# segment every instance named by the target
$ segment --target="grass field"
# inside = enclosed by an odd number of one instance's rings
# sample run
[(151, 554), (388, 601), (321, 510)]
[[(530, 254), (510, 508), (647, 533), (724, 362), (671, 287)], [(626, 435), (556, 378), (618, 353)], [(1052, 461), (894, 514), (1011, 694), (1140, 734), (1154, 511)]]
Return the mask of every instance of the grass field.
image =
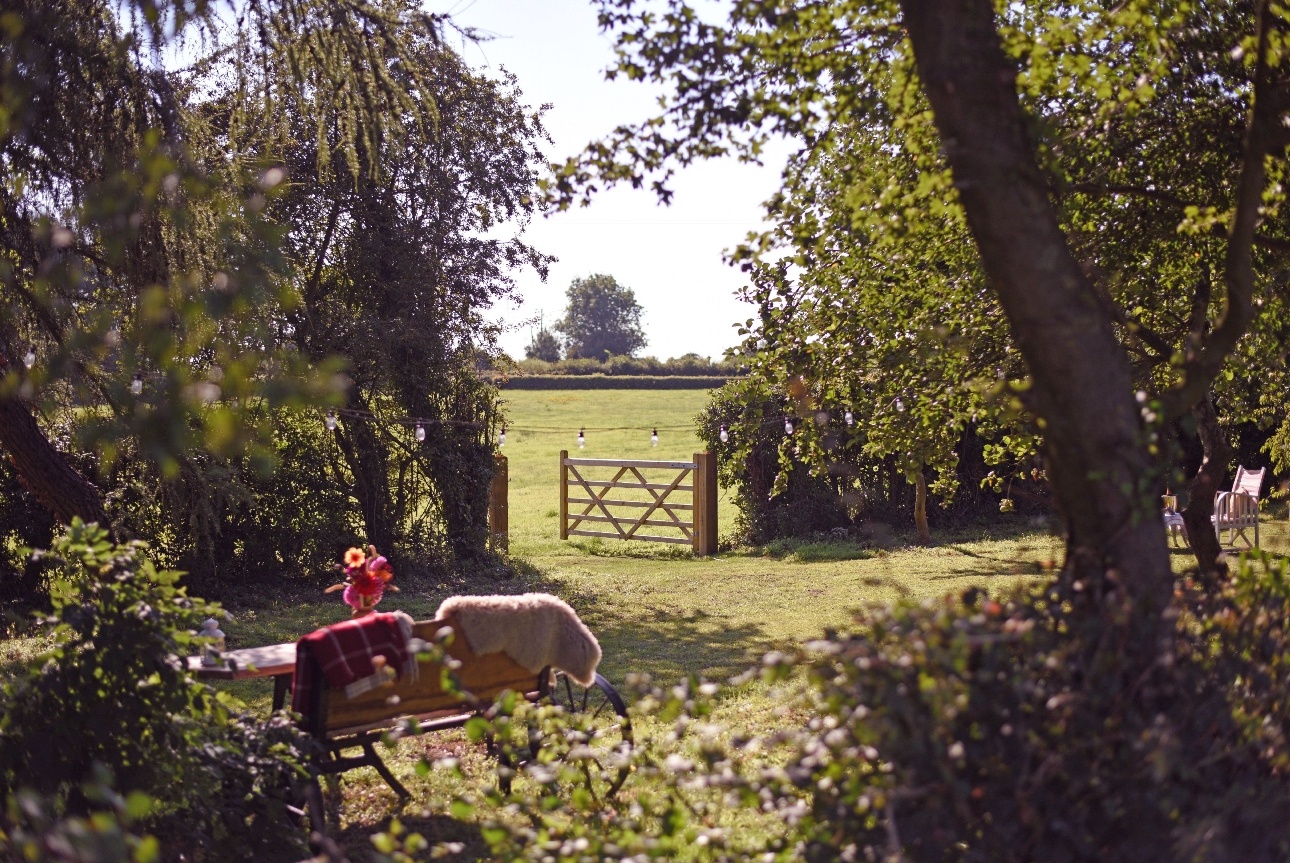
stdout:
[[(899, 524), (888, 548), (870, 548), (848, 540), (785, 543), (774, 548), (728, 550), (710, 559), (695, 558), (683, 546), (558, 538), (558, 459), (561, 448), (582, 457), (687, 460), (701, 447), (692, 426), (708, 395), (696, 390), (648, 391), (507, 391), (510, 530), (510, 554), (518, 575), (507, 578), (482, 577), (458, 583), (404, 585), (404, 592), (388, 595), (381, 610), (403, 609), (419, 618), (429, 617), (446, 594), (462, 590), (481, 593), (544, 590), (569, 600), (599, 638), (604, 649), (603, 674), (622, 685), (632, 673), (646, 673), (663, 682), (694, 673), (720, 680), (743, 669), (762, 652), (818, 636), (828, 627), (846, 627), (855, 609), (904, 597), (924, 599), (977, 586), (999, 592), (1032, 577), (1061, 559), (1061, 542), (1036, 525), (1019, 520), (992, 533), (936, 534), (933, 547), (910, 545)], [(413, 769), (420, 757), (459, 756), (468, 774), (489, 782), (491, 764), (457, 731), (404, 741), (391, 756), (392, 765), (417, 796), (403, 813), (404, 821), (433, 840), (462, 840), (478, 848), (476, 827), (444, 816), (458, 783), (435, 773), (421, 778)], [(343, 619), (348, 610), (336, 597), (260, 597), (247, 602), (224, 627), (232, 648), (291, 640), (316, 627)], [(395, 799), (370, 769), (347, 774), (339, 814), (350, 855), (365, 859), (366, 836), (389, 818)], [(776, 699), (768, 689), (755, 687), (727, 695), (720, 716), (734, 723), (774, 723)], [(266, 681), (243, 681), (228, 689), (257, 710), (268, 709), (270, 688)], [(1264, 548), (1290, 554), (1290, 533), (1283, 518), (1265, 523)], [(719, 504), (721, 533), (729, 535), (738, 513), (725, 492)], [(4, 651), (10, 661), (36, 650), (38, 641), (12, 641)], [(1180, 548), (1172, 556), (1180, 571), (1193, 559)], [(575, 441), (579, 427), (586, 430), (586, 447), (579, 452)], [(651, 429), (659, 428), (660, 446), (650, 447)], [(638, 733), (652, 733), (646, 722)]]

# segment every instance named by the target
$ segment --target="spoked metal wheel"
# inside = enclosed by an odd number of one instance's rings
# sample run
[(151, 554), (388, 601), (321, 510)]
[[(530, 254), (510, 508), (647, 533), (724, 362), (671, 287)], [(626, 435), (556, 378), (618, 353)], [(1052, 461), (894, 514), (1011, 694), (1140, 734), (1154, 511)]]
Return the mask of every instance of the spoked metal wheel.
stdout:
[(556, 671), (552, 675), (544, 697), (549, 703), (560, 706), (572, 720), (559, 749), (562, 759), (578, 768), (586, 788), (597, 802), (605, 802), (617, 793), (631, 772), (632, 729), (625, 702), (611, 683), (598, 673), (591, 687), (584, 687), (562, 672)]

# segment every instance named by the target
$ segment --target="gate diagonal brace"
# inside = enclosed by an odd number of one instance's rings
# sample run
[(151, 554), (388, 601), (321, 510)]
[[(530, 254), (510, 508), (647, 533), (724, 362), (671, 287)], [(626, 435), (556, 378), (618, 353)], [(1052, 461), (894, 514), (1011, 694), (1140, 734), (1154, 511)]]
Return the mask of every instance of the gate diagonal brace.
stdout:
[[(672, 510), (663, 505), (665, 500), (669, 495), (690, 473), (691, 469), (687, 468), (681, 471), (661, 494), (653, 489), (646, 488), (647, 492), (654, 498), (654, 502), (635, 522), (626, 532), (624, 538), (631, 538), (639, 528), (644, 525), (648, 518), (661, 507), (688, 539), (693, 539), (692, 534), (680, 520)], [(647, 481), (636, 467), (629, 468), (640, 481), (643, 486), (648, 485)]]
[(573, 516), (568, 529), (575, 529), (583, 522), (582, 516), (589, 515), (596, 506), (608, 519), (623, 539), (629, 538), (629, 534), (625, 533), (615, 517), (611, 514), (602, 501), (605, 495), (613, 489), (613, 484), (629, 469), (625, 467), (620, 468), (610, 481), (610, 485), (605, 486), (600, 492), (596, 493), (573, 465), (568, 465), (569, 471), (587, 493), (589, 497), (594, 499), (595, 503), (587, 505), (579, 516)]

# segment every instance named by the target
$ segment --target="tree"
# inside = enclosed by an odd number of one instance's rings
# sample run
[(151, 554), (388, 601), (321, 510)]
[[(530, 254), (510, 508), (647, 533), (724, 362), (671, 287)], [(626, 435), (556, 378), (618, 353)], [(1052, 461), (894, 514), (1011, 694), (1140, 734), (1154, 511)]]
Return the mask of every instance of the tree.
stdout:
[[(334, 110), (337, 122), (312, 129), (320, 158), (341, 152), (340, 164), (358, 173), (356, 141), (397, 140), (410, 129), (433, 126), (434, 107), (412, 102), (386, 72), (408, 49), (391, 36), (403, 11), (358, 4), (343, 7), (311, 0), (251, 4), (230, 41), (238, 50), (219, 45), (221, 20), (210, 3), (26, 2), (7, 5), (0, 50), (0, 159), (6, 167), (0, 198), (0, 307), (0, 440), (25, 485), (60, 517), (106, 522), (101, 495), (89, 478), (76, 471), (33, 418), (39, 408), (98, 405), (82, 428), (84, 441), (110, 460), (122, 440), (131, 441), (169, 479), (181, 473), (183, 454), (199, 444), (224, 454), (251, 452), (267, 463), (273, 457), (261, 424), (249, 420), (248, 410), (331, 398), (334, 364), (308, 369), (299, 357), (276, 351), (275, 310), (296, 304), (276, 226), (265, 217), (266, 204), (281, 192), (282, 171), (234, 145), (250, 131), (284, 136), (280, 116), (245, 97), (249, 80), (267, 71), (270, 99), (294, 91)], [(154, 67), (150, 59), (188, 31), (224, 59), (217, 84), (209, 57), (176, 75)], [(231, 93), (226, 109), (213, 117), (190, 111), (202, 92)], [(416, 20), (434, 30), (434, 18), (417, 14)]]
[(536, 359), (548, 362), (556, 362), (560, 360), (560, 345), (555, 336), (543, 326), (534, 336), (531, 342), (525, 349), (525, 358), (530, 359)]
[[(1098, 136), (1106, 122), (1151, 100), (1151, 84), (1179, 63), (1216, 71), (1214, 55), (1181, 38), (1190, 26), (1208, 23), (1191, 6), (1007, 7), (997, 13), (988, 0), (941, 3), (790, 3), (771, 11), (759, 2), (736, 2), (725, 25), (677, 0), (666, 15), (647, 14), (629, 0), (603, 0), (601, 23), (620, 32), (618, 74), (667, 82), (675, 88), (664, 117), (620, 129), (563, 168), (550, 186), (557, 204), (567, 205), (607, 180), (644, 184), (653, 171), (663, 172), (651, 185), (666, 200), (668, 172), (690, 160), (732, 151), (754, 159), (771, 131), (792, 135), (802, 144), (789, 166), (809, 164), (850, 124), (892, 124), (897, 130), (934, 126), (938, 146), (918, 153), (920, 174), (915, 188), (855, 189), (858, 240), (865, 243), (901, 231), (903, 213), (933, 206), (960, 207), (988, 283), (1030, 374), (1013, 395), (1033, 413), (1067, 532), (1067, 555), (1058, 583), (1080, 615), (1109, 624), (1130, 607), (1136, 662), (1150, 662), (1173, 589), (1158, 504), (1168, 471), (1159, 435), (1162, 424), (1186, 415), (1208, 390), (1254, 315), (1255, 251), (1261, 214), (1283, 198), (1279, 178), (1287, 138), (1278, 125), (1286, 104), (1280, 42), (1285, 22), (1266, 4), (1229, 6), (1229, 55), (1240, 59), (1244, 130), (1235, 143), (1223, 136), (1208, 143), (1232, 155), (1227, 197), (1216, 207), (1190, 206), (1179, 223), (1186, 229), (1217, 230), (1222, 236), (1222, 293), (1204, 308), (1202, 329), (1169, 359), (1167, 381), (1155, 408), (1139, 404), (1133, 365), (1118, 335), (1125, 319), (1082, 266), (1053, 193), (1061, 153), (1042, 139), (1045, 101), (1074, 90), (1090, 105), (1080, 134)], [(1195, 159), (1194, 145), (1156, 156), (1176, 166)]]
[(608, 356), (632, 356), (647, 344), (640, 322), (642, 311), (631, 289), (620, 285), (611, 275), (594, 274), (584, 279), (575, 277), (567, 291), (568, 304), (565, 315), (553, 328), (564, 335), (566, 356), (571, 359), (578, 358), (604, 359)]

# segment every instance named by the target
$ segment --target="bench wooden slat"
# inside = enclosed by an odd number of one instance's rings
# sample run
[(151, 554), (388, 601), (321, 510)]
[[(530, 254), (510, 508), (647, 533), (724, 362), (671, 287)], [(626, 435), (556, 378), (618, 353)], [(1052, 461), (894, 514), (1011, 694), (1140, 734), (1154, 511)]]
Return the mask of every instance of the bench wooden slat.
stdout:
[[(470, 708), (457, 694), (444, 691), (441, 685), (440, 665), (422, 661), (416, 681), (401, 677), (393, 683), (348, 699), (339, 691), (325, 690), (322, 710), (325, 720), (322, 731), (326, 737), (335, 737), (392, 725), (397, 719), (414, 716), (423, 718), (462, 712)], [(538, 690), (539, 673), (526, 670), (503, 652), (480, 656), (473, 653), (459, 630), (445, 652), (462, 663), (456, 673), (463, 688), (485, 705), (507, 689), (526, 694)], [(432, 643), (441, 627), (454, 625), (450, 619), (419, 622), (413, 627), (415, 636)]]

